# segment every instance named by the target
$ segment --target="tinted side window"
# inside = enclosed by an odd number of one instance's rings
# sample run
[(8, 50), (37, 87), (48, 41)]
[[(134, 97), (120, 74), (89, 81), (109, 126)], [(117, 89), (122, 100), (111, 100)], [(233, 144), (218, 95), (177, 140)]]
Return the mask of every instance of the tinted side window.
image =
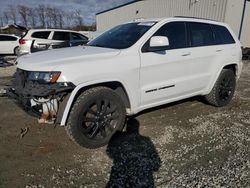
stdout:
[(189, 23), (190, 38), (191, 42), (191, 46), (194, 47), (204, 46), (215, 45), (215, 41), (212, 29), (210, 25), (209, 24), (199, 23), (191, 22), (193, 23)]
[(226, 27), (217, 25), (214, 25), (212, 26), (215, 34), (216, 44), (231, 44), (235, 43), (235, 41), (230, 33)]
[(15, 41), (18, 39), (16, 37), (8, 36), (0, 36), (0, 41)]
[(54, 33), (53, 40), (60, 40), (65, 41), (70, 39), (69, 36), (69, 32), (61, 32), (57, 31), (55, 32)]
[(44, 39), (48, 39), (49, 35), (50, 35), (50, 31), (43, 31), (39, 32), (35, 32), (30, 36), (34, 38)]
[(6, 41), (16, 41), (18, 39), (16, 37), (8, 36), (4, 37), (6, 38)]
[(160, 28), (154, 35), (155, 36), (164, 36), (168, 37), (169, 41), (169, 49), (176, 49), (183, 48), (187, 47), (186, 27), (184, 22), (171, 22), (173, 23), (168, 23)]
[(73, 40), (88, 40), (88, 38), (83, 35), (76, 33), (71, 33), (72, 39)]

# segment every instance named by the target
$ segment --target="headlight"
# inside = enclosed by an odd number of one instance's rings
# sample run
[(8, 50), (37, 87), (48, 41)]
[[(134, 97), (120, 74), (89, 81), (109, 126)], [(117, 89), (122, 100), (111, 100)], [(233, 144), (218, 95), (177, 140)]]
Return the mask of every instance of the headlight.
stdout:
[(55, 83), (58, 79), (61, 73), (59, 72), (28, 72), (27, 80), (28, 79), (30, 81), (36, 81), (44, 83)]

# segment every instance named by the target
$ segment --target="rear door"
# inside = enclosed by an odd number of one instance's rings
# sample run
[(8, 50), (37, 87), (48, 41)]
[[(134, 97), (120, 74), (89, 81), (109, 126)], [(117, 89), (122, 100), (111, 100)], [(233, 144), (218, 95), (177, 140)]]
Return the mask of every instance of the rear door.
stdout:
[(53, 42), (53, 44), (52, 48), (56, 48), (69, 47), (70, 45), (70, 32), (64, 31), (54, 31), (54, 34), (52, 38)]
[[(212, 25), (215, 36), (217, 48), (218, 48), (217, 51), (221, 53), (226, 60), (228, 62), (238, 61), (238, 56), (241, 51), (240, 49), (237, 49), (237, 46), (235, 41), (231, 34), (226, 27), (218, 25)], [(233, 60), (234, 59), (236, 60)]]
[(196, 91), (204, 91), (208, 87), (210, 83), (213, 78), (215, 70), (219, 69), (214, 67), (221, 65), (220, 64), (221, 58), (222, 49), (217, 46), (215, 39), (215, 37), (212, 26), (210, 24), (197, 22), (189, 22), (188, 25), (189, 30), (190, 46), (190, 50), (192, 53), (192, 65), (190, 68), (192, 76), (193, 81), (194, 79), (193, 90)]

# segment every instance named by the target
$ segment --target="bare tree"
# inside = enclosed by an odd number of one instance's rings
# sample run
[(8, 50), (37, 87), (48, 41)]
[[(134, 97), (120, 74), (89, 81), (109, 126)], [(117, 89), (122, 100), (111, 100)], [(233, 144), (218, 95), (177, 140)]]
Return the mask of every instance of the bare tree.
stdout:
[(47, 13), (51, 27), (58, 28), (58, 27), (62, 28), (63, 26), (63, 10), (58, 9), (60, 8), (52, 7), (48, 7), (47, 9)]
[(9, 23), (9, 12), (5, 11), (4, 10), (3, 15), (5, 22), (5, 24), (8, 25)]
[[(47, 5), (43, 5), (39, 4), (36, 8), (31, 8), (27, 6), (23, 5), (13, 6), (15, 5), (8, 5), (8, 11), (4, 11), (0, 17), (0, 25), (9, 24), (10, 21), (12, 21), (15, 23), (19, 21), (21, 21), (22, 22), (24, 26), (28, 27), (29, 26), (34, 27), (32, 28), (39, 26), (43, 28), (48, 27), (61, 28), (68, 27), (66, 28), (71, 28), (73, 27), (79, 30), (85, 29), (85, 27), (83, 23), (83, 18), (82, 13), (80, 9), (78, 9), (74, 11), (65, 11), (57, 7), (55, 7)], [(90, 29), (94, 28), (94, 26), (87, 27)]]
[(31, 7), (28, 13), (28, 17), (29, 16), (32, 28), (35, 28), (36, 26), (37, 20), (37, 16), (36, 9), (32, 8)]
[(0, 26), (2, 27), (4, 25), (4, 21), (2, 15), (0, 18)]
[(8, 13), (10, 13), (10, 17), (15, 24), (17, 21), (17, 11), (16, 6), (10, 5), (9, 4), (8, 8), (10, 12)]
[(81, 10), (77, 9), (79, 10), (75, 10), (75, 13), (76, 25), (80, 31), (81, 30), (82, 30), (83, 21), (81, 20), (83, 20), (81, 12)]
[(63, 10), (59, 10), (58, 13), (57, 17), (58, 15), (58, 20), (59, 28), (63, 28), (64, 21), (64, 17), (62, 17), (66, 14), (65, 13)]
[(53, 25), (54, 28), (57, 28), (59, 23), (59, 16), (58, 12), (59, 14), (59, 9), (55, 8), (57, 7), (52, 7), (51, 9), (50, 7), (50, 12), (52, 21), (51, 21)]
[(36, 12), (38, 16), (38, 19), (42, 27), (45, 28), (46, 24), (46, 7), (43, 5), (39, 5), (38, 8), (35, 9)]
[(68, 27), (71, 27), (73, 25), (74, 17), (74, 13), (72, 12), (68, 12), (66, 13), (65, 14), (65, 18), (66, 16), (65, 20), (66, 24), (64, 24)]
[(53, 18), (55, 18), (54, 13), (54, 11), (52, 7), (48, 6), (46, 8), (46, 16), (47, 20), (46, 18), (46, 24), (48, 28), (52, 28), (53, 27), (53, 23), (55, 27), (56, 23), (56, 20)]
[(18, 11), (20, 15), (24, 25), (27, 27), (28, 27), (28, 17), (30, 10), (30, 8), (26, 6), (22, 5), (18, 5)]
[(92, 31), (96, 31), (96, 22), (95, 22), (93, 23), (92, 24), (90, 27), (91, 32)]

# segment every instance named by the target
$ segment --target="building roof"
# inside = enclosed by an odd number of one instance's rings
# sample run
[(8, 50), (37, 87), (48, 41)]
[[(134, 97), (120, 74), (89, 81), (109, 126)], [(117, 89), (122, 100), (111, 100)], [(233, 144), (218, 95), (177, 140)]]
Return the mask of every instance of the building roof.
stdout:
[(123, 7), (131, 4), (136, 3), (140, 1), (145, 1), (143, 0), (135, 0), (130, 2), (114, 7), (97, 13), (95, 14), (98, 15), (109, 11)]
[[(126, 6), (132, 4), (142, 1), (146, 1), (144, 0), (131, 0), (133, 1), (117, 6), (106, 10), (96, 13), (96, 15), (97, 15), (110, 11), (116, 9)], [(250, 2), (250, 0), (245, 0), (249, 2)]]
[(24, 27), (16, 24), (10, 24), (12, 25), (8, 25), (1, 27), (0, 26), (0, 30), (5, 30), (9, 29), (14, 28), (18, 30), (23, 30), (24, 31), (28, 29)]

